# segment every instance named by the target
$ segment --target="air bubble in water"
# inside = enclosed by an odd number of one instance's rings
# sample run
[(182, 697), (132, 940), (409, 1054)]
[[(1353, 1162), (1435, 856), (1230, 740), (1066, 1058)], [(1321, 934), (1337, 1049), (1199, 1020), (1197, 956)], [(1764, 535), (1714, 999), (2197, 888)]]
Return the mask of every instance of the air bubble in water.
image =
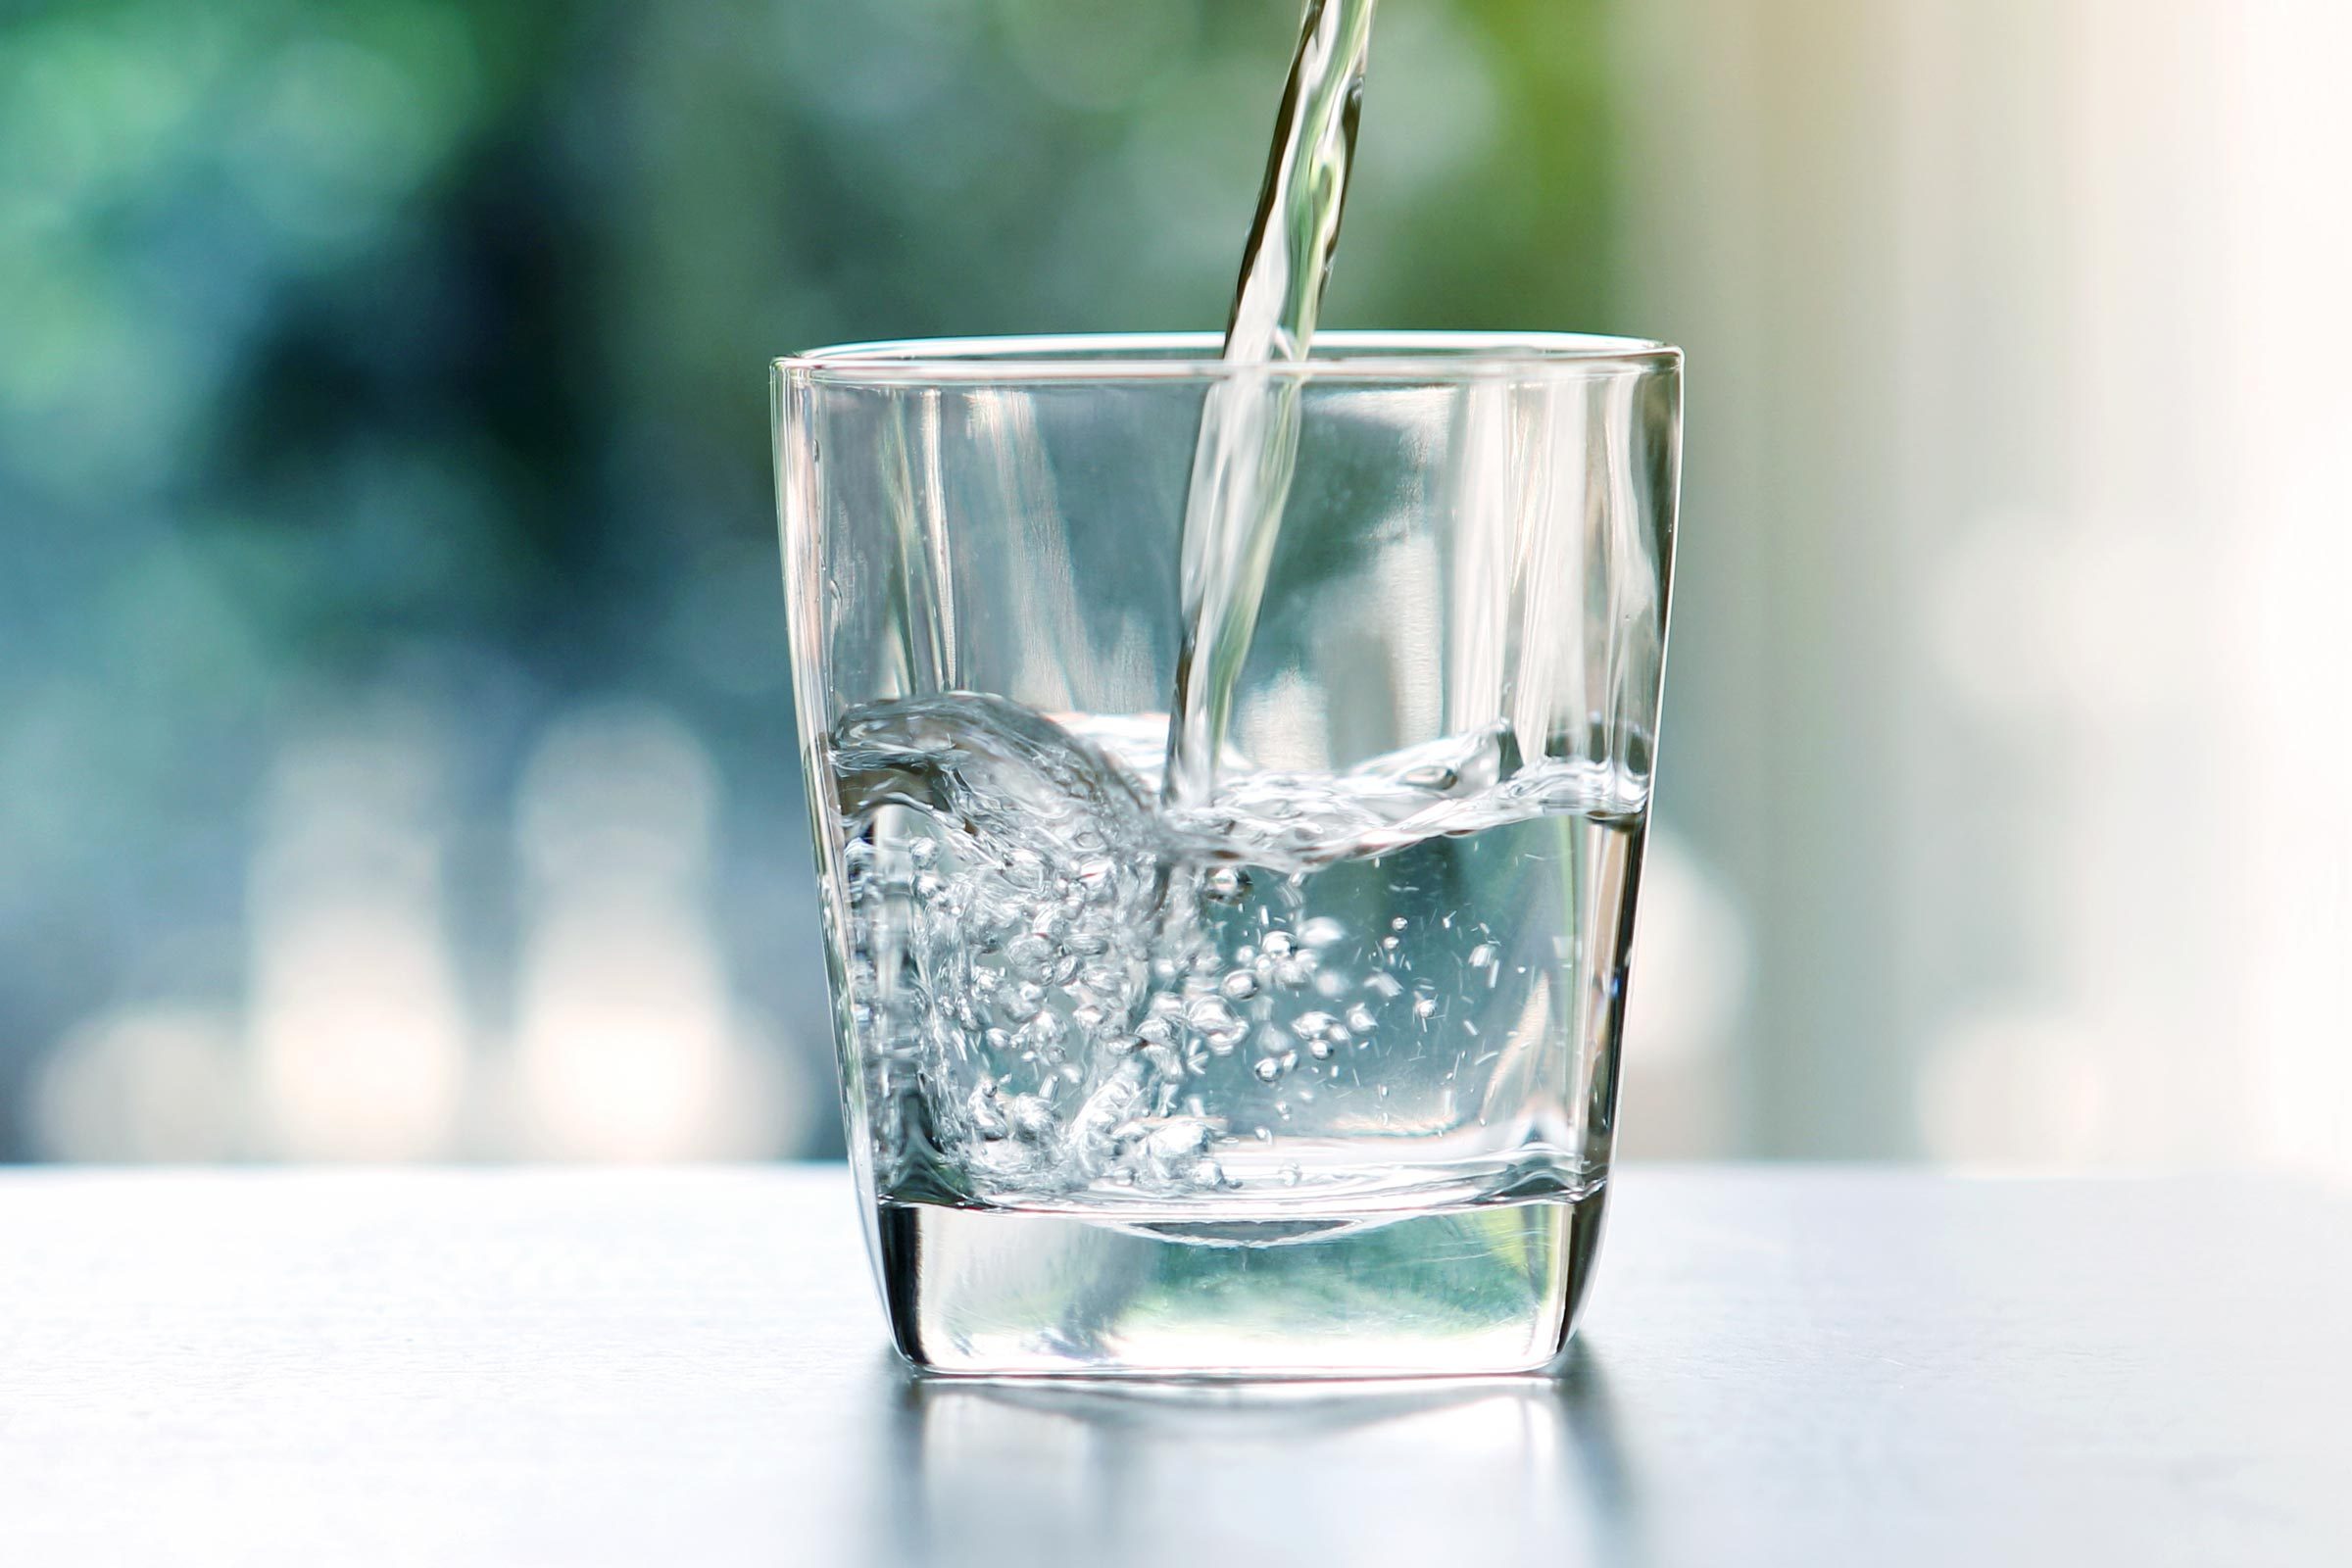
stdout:
[[(1456, 762), (1348, 777), (1240, 772), (1221, 782), (1217, 810), (1183, 818), (1067, 728), (997, 699), (961, 694), (859, 709), (831, 737), (842, 792), (849, 1012), (867, 1070), (878, 1162), (897, 1170), (915, 1157), (947, 1160), (993, 1201), (1122, 1188), (1140, 1195), (1207, 1193), (1273, 1178), (1275, 1171), (1236, 1180), (1214, 1156), (1220, 1142), (1273, 1132), (1210, 1117), (1238, 1075), (1212, 1059), (1252, 1047), (1243, 1063), (1263, 1086), (1291, 1085), (1274, 1113), (1318, 1138), (1342, 1137), (1306, 1087), (1340, 1077), (1339, 1050), (1377, 1042), (1383, 1003), (1407, 995), (1401, 976), (1457, 951), (1440, 932), (1466, 946), (1501, 920), (1483, 884), (1463, 883), (1451, 911), (1426, 921), (1355, 898), (1353, 878), (1397, 900), (1436, 891), (1410, 859), (1381, 859), (1441, 833), (1470, 833), (1565, 803), (1536, 799), (1518, 763), (1509, 796)], [(1434, 1047), (1382, 1069), (1414, 1075), (1397, 1086), (1354, 1063), (1376, 1098), (1433, 1083), (1464, 1036)], [(1352, 855), (1348, 899), (1340, 914), (1307, 914), (1315, 889), (1304, 877)], [(1410, 811), (1442, 812), (1386, 841), (1407, 790), (1418, 791)], [(1429, 986), (1412, 987), (1412, 1014), (1426, 1026), (1441, 1001)], [(1485, 939), (1463, 960), (1496, 978), (1497, 943)], [(1351, 929), (1384, 956), (1349, 962)]]
[(974, 1126), (984, 1139), (1002, 1139), (1011, 1130), (1003, 1107), (995, 1080), (984, 1075), (965, 1104)]
[(1186, 1020), (1194, 1029), (1205, 1032), (1226, 1032), (1242, 1027), (1241, 1021), (1221, 997), (1209, 996), (1195, 1002), (1186, 1009)]
[(1026, 1140), (1037, 1140), (1050, 1136), (1055, 1129), (1055, 1118), (1050, 1103), (1039, 1095), (1023, 1095), (1013, 1098), (1008, 1116), (1012, 1133)]

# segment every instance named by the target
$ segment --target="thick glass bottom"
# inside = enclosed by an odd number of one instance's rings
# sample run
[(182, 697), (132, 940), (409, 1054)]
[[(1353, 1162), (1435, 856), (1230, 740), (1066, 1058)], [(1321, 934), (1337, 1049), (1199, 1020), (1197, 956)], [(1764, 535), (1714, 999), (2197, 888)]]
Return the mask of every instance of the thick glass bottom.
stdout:
[(886, 1299), (896, 1348), (917, 1367), (942, 1374), (1174, 1377), (1345, 1377), (1508, 1374), (1542, 1369), (1563, 1350), (1586, 1288), (1599, 1237), (1605, 1189), (1560, 1196), (1401, 1213), (1202, 1221), (884, 1202), (877, 1207)]

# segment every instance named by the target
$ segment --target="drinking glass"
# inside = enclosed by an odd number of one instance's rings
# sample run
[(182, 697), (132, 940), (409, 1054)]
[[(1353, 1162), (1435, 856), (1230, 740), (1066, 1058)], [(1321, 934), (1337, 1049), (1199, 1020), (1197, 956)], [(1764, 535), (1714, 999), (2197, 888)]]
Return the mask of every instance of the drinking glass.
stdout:
[[(818, 350), (775, 364), (776, 461), (797, 701), (815, 837), (849, 1154), (896, 1348), (916, 1366), (943, 1373), (1346, 1376), (1529, 1371), (1561, 1351), (1588, 1285), (1606, 1197), (1627, 968), (1658, 722), (1679, 453), (1680, 351), (1657, 343), (1583, 335), (1327, 333), (1301, 364), (1229, 365), (1206, 335), (914, 341)], [(1204, 422), (1255, 412), (1275, 525), (1223, 545), (1187, 527), (1187, 499)], [(1171, 696), (1184, 684), (1211, 693), (1206, 753), (1168, 778)], [(1188, 638), (1204, 588), (1226, 618)]]

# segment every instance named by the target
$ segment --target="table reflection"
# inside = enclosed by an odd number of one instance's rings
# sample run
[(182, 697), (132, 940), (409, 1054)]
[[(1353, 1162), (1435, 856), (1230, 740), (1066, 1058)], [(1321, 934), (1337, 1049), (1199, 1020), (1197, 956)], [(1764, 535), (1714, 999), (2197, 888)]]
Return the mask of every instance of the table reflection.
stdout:
[(1289, 1559), (1294, 1551), (1337, 1564), (1550, 1561), (1642, 1564), (1645, 1559), (1601, 1364), (1580, 1347), (1558, 1378), (1399, 1383), (1250, 1385), (1099, 1384), (944, 1380), (890, 1374), (885, 1527), (907, 1561), (1150, 1563)]

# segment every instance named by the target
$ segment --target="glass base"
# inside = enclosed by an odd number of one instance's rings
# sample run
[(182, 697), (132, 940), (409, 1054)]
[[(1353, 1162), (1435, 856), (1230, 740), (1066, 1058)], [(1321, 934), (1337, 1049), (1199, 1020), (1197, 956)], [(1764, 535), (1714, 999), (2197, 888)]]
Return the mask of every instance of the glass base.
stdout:
[(878, 1235), (894, 1344), (915, 1367), (942, 1374), (1175, 1377), (1353, 1377), (1507, 1374), (1542, 1370), (1563, 1350), (1587, 1285), (1599, 1236), (1605, 1189), (1584, 1195), (1364, 1216), (1204, 1221), (1109, 1219), (1072, 1213), (884, 1202), (878, 1206)]

